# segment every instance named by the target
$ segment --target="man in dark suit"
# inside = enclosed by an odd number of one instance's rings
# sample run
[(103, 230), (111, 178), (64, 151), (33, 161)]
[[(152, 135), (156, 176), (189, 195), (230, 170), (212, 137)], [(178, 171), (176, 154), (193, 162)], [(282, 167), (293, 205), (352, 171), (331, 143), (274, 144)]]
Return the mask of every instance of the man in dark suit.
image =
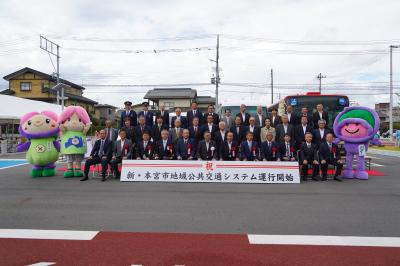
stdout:
[(175, 112), (176, 114), (176, 116), (173, 116), (171, 120), (171, 127), (172, 129), (175, 125), (175, 121), (178, 120), (182, 121), (181, 122), (181, 127), (185, 129), (186, 128), (188, 128), (188, 122), (186, 117), (181, 115), (181, 110), (180, 108), (176, 108)]
[(197, 102), (193, 101), (191, 104), (191, 111), (190, 109), (187, 113), (188, 127), (191, 127), (193, 124), (193, 118), (197, 117), (199, 120), (199, 121), (201, 120), (203, 116), (202, 112), (198, 109), (198, 105)]
[(318, 148), (320, 144), (326, 141), (326, 137), (329, 132), (330, 134), (330, 130), (326, 128), (326, 124), (325, 120), (320, 120), (318, 124), (319, 124), (319, 128), (315, 129), (314, 128), (313, 135), (314, 143), (316, 144)]
[(202, 128), (199, 124), (200, 120), (198, 117), (194, 117), (192, 122), (192, 126), (190, 127), (189, 128), (189, 136), (194, 142), (193, 146), (194, 154), (194, 158), (192, 159), (198, 159), (196, 158), (197, 150), (197, 144), (203, 139), (202, 132)]
[(333, 142), (333, 135), (332, 133), (328, 133), (326, 137), (326, 142), (322, 143), (319, 148), (319, 157), (321, 168), (322, 176), (322, 180), (325, 181), (327, 180), (327, 176), (328, 164), (332, 165), (336, 167), (336, 170), (334, 176), (334, 180), (341, 182), (343, 180), (338, 176), (340, 176), (343, 165), (343, 161), (341, 160), (340, 155), (339, 147), (335, 144)]
[(169, 134), (168, 129), (163, 128), (161, 132), (161, 136), (159, 140), (156, 143), (156, 148), (155, 159), (158, 160), (172, 160), (174, 157), (174, 146), (170, 139), (169, 138)]
[(323, 105), (321, 104), (317, 104), (316, 109), (318, 110), (314, 113), (313, 114), (313, 120), (314, 128), (318, 128), (319, 126), (319, 120), (325, 120), (326, 124), (329, 124), (329, 116), (327, 112), (323, 110)]
[(239, 147), (237, 143), (234, 139), (233, 134), (232, 132), (228, 132), (226, 136), (226, 137), (225, 141), (221, 144), (220, 151), (219, 159), (225, 161), (232, 161), (239, 160), (240, 157), (239, 152)]
[(143, 134), (143, 140), (138, 142), (136, 146), (137, 146), (136, 152), (136, 156), (137, 160), (143, 159), (144, 160), (149, 160), (153, 159), (155, 151), (155, 148), (152, 141), (150, 141), (150, 132), (146, 131)]
[(137, 115), (135, 111), (133, 110), (131, 110), (132, 102), (128, 101), (126, 101), (125, 103), (124, 101), (125, 109), (121, 114), (120, 124), (120, 128), (124, 127), (124, 122), (127, 117), (130, 119), (131, 124), (133, 127), (137, 125)]
[(265, 122), (266, 116), (263, 112), (262, 106), (257, 106), (257, 112), (253, 115), (255, 119), (255, 125), (259, 127), (263, 127)]
[(202, 134), (204, 137), (204, 132), (209, 131), (211, 135), (211, 138), (214, 139), (214, 133), (218, 130), (218, 126), (214, 123), (214, 117), (212, 115), (208, 115), (207, 117), (206, 124), (205, 122), (202, 126)]
[(210, 116), (210, 114), (213, 118), (213, 123), (216, 125), (218, 125), (220, 121), (219, 115), (215, 113), (215, 110), (213, 105), (211, 103), (208, 107), (208, 108), (207, 112), (203, 114), (202, 124), (206, 124), (207, 122), (208, 116)]
[(194, 140), (195, 139), (190, 138), (189, 131), (188, 129), (184, 129), (182, 134), (182, 138), (178, 139), (176, 146), (175, 152), (177, 160), (190, 160), (194, 159), (195, 155), (195, 149), (196, 144)]
[(234, 139), (238, 144), (240, 147), (241, 142), (245, 140), (246, 136), (246, 132), (248, 131), (248, 127), (243, 125), (241, 125), (241, 120), (239, 116), (235, 117), (235, 125), (231, 127), (230, 131), (233, 133), (234, 137)]
[(153, 114), (150, 110), (149, 112), (149, 104), (146, 102), (144, 102), (143, 105), (143, 111), (139, 112), (138, 117), (142, 116), (145, 117), (145, 124), (151, 127), (152, 127), (154, 123), (153, 118)]
[(284, 140), (283, 142), (279, 144), (279, 151), (280, 161), (296, 161), (296, 151), (293, 143), (291, 140), (291, 135), (286, 133), (284, 136)]
[(269, 131), (266, 134), (266, 141), (261, 144), (261, 151), (260, 149), (261, 156), (261, 160), (268, 161), (277, 161), (277, 160), (279, 157), (279, 145), (274, 141), (273, 140), (273, 133)]
[(100, 137), (101, 138), (96, 141), (88, 158), (85, 163), (84, 173), (84, 177), (80, 181), (84, 181), (88, 180), (88, 174), (91, 166), (96, 164), (101, 163), (102, 169), (102, 179), (103, 183), (106, 179), (105, 176), (108, 166), (110, 160), (112, 155), (112, 150), (113, 146), (112, 142), (108, 139), (106, 137), (106, 133), (104, 129), (99, 132)]
[(312, 113), (311, 115), (308, 111), (308, 108), (304, 106), (301, 109), (301, 113), (299, 114), (300, 120), (299, 122), (301, 122), (301, 117), (305, 116), (306, 118), (307, 116), (308, 125), (312, 127), (314, 127), (313, 122), (313, 118)]
[(167, 129), (168, 131), (168, 125), (167, 127), (164, 123), (163, 125), (163, 118), (160, 116), (159, 115), (156, 119), (156, 124), (153, 126), (152, 131), (152, 138), (154, 143), (157, 143), (161, 138), (161, 134), (162, 130)]
[(161, 117), (162, 119), (162, 123), (165, 127), (169, 128), (169, 112), (165, 110), (165, 105), (161, 104), (160, 106), (160, 110), (155, 113), (155, 115), (156, 119), (157, 117)]
[(294, 127), (299, 123), (297, 114), (294, 112), (293, 111), (293, 107), (290, 105), (288, 105), (286, 109), (286, 115), (288, 116), (288, 120), (289, 124), (293, 125)]
[(246, 112), (246, 106), (245, 104), (241, 104), (240, 107), (240, 112), (236, 114), (236, 117), (240, 117), (241, 121), (241, 125), (248, 126), (249, 126), (249, 120), (251, 116), (250, 114)]
[(293, 141), (294, 137), (294, 129), (293, 125), (289, 124), (287, 115), (282, 115), (281, 120), (282, 118), (282, 124), (279, 124), (276, 128), (276, 139), (275, 139), (277, 143), (283, 143), (284, 141), (284, 137), (287, 133), (289, 135), (291, 140)]
[(252, 133), (253, 133), (253, 140), (258, 143), (260, 144), (261, 142), (261, 128), (255, 124), (256, 122), (256, 121), (255, 117), (250, 117), (249, 122), (248, 131)]
[(253, 133), (247, 131), (246, 136), (246, 140), (241, 142), (240, 154), (241, 160), (246, 161), (258, 161), (259, 159), (259, 149), (258, 144), (257, 142), (253, 140)]
[(275, 130), (277, 126), (283, 122), (281, 122), (281, 118), (278, 114), (278, 110), (275, 108), (274, 107), (271, 111), (271, 115), (269, 116), (271, 121), (271, 126), (275, 128)]
[(200, 160), (214, 160), (217, 158), (215, 142), (211, 139), (211, 134), (209, 131), (205, 131), (204, 134), (204, 139), (199, 142), (197, 148), (197, 159)]
[(115, 176), (118, 180), (120, 177), (120, 173), (118, 165), (123, 161), (121, 160), (131, 159), (132, 155), (131, 153), (132, 151), (132, 144), (131, 140), (127, 139), (125, 130), (121, 129), (119, 133), (120, 139), (115, 142), (113, 149), (113, 153), (112, 158), (110, 163), (111, 167), (111, 168), (115, 174)]
[(308, 132), (312, 133), (313, 131), (313, 126), (312, 128), (309, 124), (308, 126), (308, 121), (306, 116), (302, 116), (301, 119), (301, 123), (295, 127), (295, 133), (294, 131), (296, 149), (299, 150), (301, 145), (301, 144), (305, 142), (305, 134)]
[(308, 131), (305, 136), (305, 142), (301, 144), (299, 154), (299, 164), (301, 165), (302, 175), (302, 180), (305, 181), (307, 180), (307, 173), (310, 166), (313, 170), (312, 174), (312, 178), (315, 182), (319, 180), (317, 176), (318, 174), (318, 167), (319, 165), (317, 151), (318, 153), (317, 147), (316, 145), (312, 143), (312, 134)]
[(228, 132), (225, 127), (225, 122), (221, 121), (220, 120), (219, 126), (218, 124), (219, 128), (218, 130), (214, 132), (214, 140), (216, 144), (217, 154), (217, 159), (219, 159), (220, 151), (220, 149), (222, 145), (226, 139), (227, 132)]
[(143, 116), (139, 116), (139, 123), (135, 128), (135, 132), (136, 140), (138, 141), (142, 141), (143, 139), (143, 133), (146, 132), (151, 132), (151, 127), (145, 124), (145, 117)]

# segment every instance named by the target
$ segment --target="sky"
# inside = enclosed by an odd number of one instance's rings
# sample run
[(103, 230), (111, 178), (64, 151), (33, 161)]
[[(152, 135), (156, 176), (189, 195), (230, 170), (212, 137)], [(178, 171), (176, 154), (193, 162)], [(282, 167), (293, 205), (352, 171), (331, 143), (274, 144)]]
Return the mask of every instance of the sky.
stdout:
[[(87, 87), (83, 95), (97, 101), (121, 107), (126, 99), (140, 104), (146, 91), (157, 86), (168, 87), (189, 87), (197, 90), (199, 95), (215, 96), (215, 85), (209, 84), (215, 68), (217, 34), (220, 34), (220, 103), (242, 102), (267, 105), (271, 104), (270, 71), (274, 71), (274, 102), (285, 95), (300, 94), (318, 90), (319, 81), (316, 77), (320, 73), (326, 77), (322, 81), (322, 93), (343, 93), (362, 105), (371, 106), (378, 102), (389, 102), (389, 45), (400, 45), (400, 1), (394, 0), (376, 1), (303, 1), (299, 0), (269, 1), (96, 1), (14, 1), (2, 0), (0, 4), (0, 75), (4, 76), (26, 66), (50, 74), (54, 72), (55, 59), (39, 48), (39, 37), (43, 35), (60, 45), (60, 77)], [(394, 91), (400, 94), (400, 48), (393, 53)], [(1, 78), (0, 89), (7, 89), (7, 82)]]

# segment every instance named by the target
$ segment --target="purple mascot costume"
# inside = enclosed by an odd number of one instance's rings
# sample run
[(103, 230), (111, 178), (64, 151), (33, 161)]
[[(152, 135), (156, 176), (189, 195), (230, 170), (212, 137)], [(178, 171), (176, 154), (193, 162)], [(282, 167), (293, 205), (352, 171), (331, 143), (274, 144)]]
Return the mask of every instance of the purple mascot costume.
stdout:
[[(378, 115), (374, 110), (366, 107), (354, 106), (345, 108), (336, 118), (333, 125), (334, 131), (337, 138), (334, 142), (344, 141), (344, 145), (346, 152), (346, 167), (343, 173), (343, 178), (349, 178), (368, 179), (368, 174), (365, 167), (365, 158), (368, 147), (369, 141), (375, 142), (380, 140), (375, 139), (374, 136), (377, 132), (379, 130), (380, 122)], [(357, 166), (354, 174), (352, 167), (354, 156), (356, 157)]]

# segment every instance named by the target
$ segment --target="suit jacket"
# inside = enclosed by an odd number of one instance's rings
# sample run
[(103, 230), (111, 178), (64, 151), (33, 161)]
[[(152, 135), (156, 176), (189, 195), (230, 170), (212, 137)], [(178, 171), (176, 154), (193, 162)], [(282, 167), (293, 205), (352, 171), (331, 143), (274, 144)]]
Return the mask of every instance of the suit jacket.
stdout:
[[(276, 140), (279, 144), (280, 143), (284, 142), (284, 134), (285, 136), (284, 126), (283, 124), (279, 124), (276, 128)], [(294, 129), (293, 125), (289, 124), (287, 126), (287, 132), (285, 132), (291, 136), (291, 142), (295, 143), (294, 142)]]
[(227, 129), (228, 127), (228, 129), (231, 128), (234, 124), (234, 122), (235, 118), (231, 116), (230, 115), (229, 120), (228, 122), (228, 117), (224, 116), (223, 116), (221, 120), (222, 121), (225, 123)]
[(217, 159), (219, 159), (220, 152), (221, 146), (224, 142), (226, 140), (226, 136), (228, 132), (227, 129), (224, 134), (223, 133), (222, 135), (220, 130), (217, 130), (214, 134), (214, 140), (216, 144), (217, 154)]
[(144, 142), (142, 141), (138, 141), (136, 145), (137, 149), (136, 150), (136, 158), (144, 159), (146, 158), (153, 159), (154, 154), (155, 152), (155, 148), (152, 141), (148, 141), (148, 142), (145, 148), (144, 146)]
[(194, 139), (190, 138), (187, 139), (187, 144), (184, 143), (184, 139), (182, 138), (181, 138), (177, 141), (176, 145), (175, 154), (177, 158), (183, 158), (181, 159), (186, 160), (190, 157), (194, 158), (195, 157), (196, 147), (196, 143)]
[(269, 129), (268, 130), (265, 126), (260, 129), (260, 138), (261, 142), (265, 142), (267, 139), (266, 140), (266, 135), (269, 131), (270, 132), (273, 134), (273, 141), (275, 141), (276, 136), (276, 132), (275, 127), (274, 129), (271, 125)]
[(311, 143), (310, 148), (307, 147), (307, 143), (305, 141), (301, 146), (299, 152), (300, 159), (299, 157), (300, 164), (302, 164), (303, 160), (307, 160), (310, 165), (313, 162), (311, 161), (317, 160), (318, 147), (315, 144)]
[(132, 154), (132, 144), (131, 140), (127, 139), (125, 139), (123, 148), (121, 145), (121, 138), (114, 143), (113, 152), (113, 156), (114, 156), (118, 158), (124, 157), (131, 158)]
[[(295, 127), (294, 137), (295, 135), (295, 142), (297, 147), (301, 147), (300, 146), (304, 141), (305, 143), (305, 133), (304, 133), (303, 129), (303, 125), (301, 124), (300, 124)], [(305, 132), (308, 132), (313, 133), (313, 129), (314, 130), (311, 126), (307, 125), (306, 127), (306, 131)]]
[(325, 127), (324, 132), (322, 139), (321, 136), (319, 128), (313, 130), (313, 143), (314, 143), (319, 147), (320, 144), (326, 141), (326, 135), (332, 132), (328, 129), (326, 128)]
[[(261, 128), (258, 126), (254, 126), (253, 131), (253, 140), (257, 142), (257, 143), (261, 143)], [(251, 131), (251, 126), (248, 126), (248, 131), (252, 132)]]
[[(213, 123), (216, 125), (218, 125), (220, 121), (219, 115), (215, 113), (211, 113), (211, 116), (212, 115), (214, 119)], [(202, 124), (207, 124), (207, 116), (210, 115), (210, 113), (206, 112), (204, 113), (203, 114)]]
[[(320, 120), (320, 116), (318, 112), (318, 111), (313, 113), (313, 120), (314, 128), (318, 128), (319, 127), (318, 122)], [(329, 123), (329, 117), (327, 112), (325, 111), (323, 111), (322, 114), (322, 120), (323, 118), (326, 122), (326, 125), (330, 124)]]
[(148, 134), (152, 134), (152, 127), (148, 126), (149, 125), (144, 125), (143, 127), (143, 132), (140, 125), (139, 125), (134, 128), (136, 139), (138, 141), (144, 140), (143, 139), (143, 134), (144, 131), (145, 132), (146, 131), (150, 133)]
[(177, 135), (176, 128), (171, 128), (169, 131), (169, 138), (171, 142), (175, 145), (177, 140), (182, 137), (183, 129), (184, 128), (179, 128), (178, 133)]
[(109, 136), (108, 133), (109, 135), (108, 131), (110, 130), (110, 139), (113, 143), (114, 142), (117, 140), (118, 136), (118, 130), (114, 128), (109, 128), (111, 129), (106, 128), (104, 129), (106, 133), (106, 138)]
[(292, 141), (289, 146), (288, 157), (287, 155), (287, 151), (285, 142), (279, 144), (279, 152), (280, 160), (285, 160), (282, 158), (286, 157), (291, 158), (295, 158), (296, 160), (296, 150)]
[(198, 144), (197, 149), (197, 158), (203, 160), (210, 160), (215, 159), (217, 158), (216, 145), (214, 141), (212, 140), (210, 140), (208, 150), (207, 148), (205, 140), (201, 140)]
[(231, 144), (231, 148), (229, 148), (229, 145), (227, 141), (225, 140), (222, 144), (221, 142), (220, 149), (219, 158), (220, 160), (229, 161), (233, 161), (237, 159), (235, 158), (240, 158), (240, 154), (239, 149), (240, 148), (238, 144), (234, 139)]
[(163, 124), (162, 124), (160, 128), (159, 128), (158, 124), (155, 124), (152, 129), (152, 133), (151, 133), (153, 140), (153, 142), (156, 142), (161, 139), (161, 131), (165, 129), (168, 130), (168, 126), (167, 126)]
[(203, 139), (202, 132), (202, 127), (198, 125), (197, 127), (197, 131), (195, 133), (194, 126), (189, 127), (189, 130), (190, 138), (194, 139), (197, 143), (201, 140)]
[(121, 130), (125, 130), (126, 132), (126, 138), (130, 140), (131, 140), (132, 143), (136, 143), (137, 139), (135, 131), (135, 128), (131, 126), (132, 127), (126, 128), (128, 127), (122, 127)]
[[(204, 132), (209, 131), (209, 127), (207, 122), (206, 124), (202, 125), (202, 129), (201, 132), (202, 132), (201, 134), (203, 138), (204, 136)], [(214, 134), (217, 130), (218, 132), (218, 126), (214, 124), (213, 123), (212, 129), (210, 133), (211, 133), (211, 138), (214, 139)]]
[(242, 160), (252, 161), (260, 159), (259, 158), (259, 149), (258, 144), (257, 142), (253, 140), (252, 142), (251, 149), (249, 146), (247, 140), (243, 140), (245, 141), (242, 141), (240, 151), (240, 156)]
[[(181, 115), (180, 117), (181, 123), (181, 127), (185, 129), (188, 128), (188, 122), (186, 117)], [(175, 117), (172, 117), (171, 122), (171, 126), (169, 127), (174, 128), (175, 126), (175, 122), (177, 118), (177, 116), (173, 116)]]
[(245, 118), (243, 121), (243, 117), (241, 113), (239, 112), (240, 113), (236, 114), (236, 117), (240, 117), (241, 121), (241, 125), (249, 126), (249, 120), (251, 116), (249, 113), (245, 112)]
[[(153, 112), (151, 111), (147, 111), (147, 113), (145, 117), (145, 124), (151, 127), (152, 127), (154, 123), (153, 118)], [(139, 118), (140, 116), (144, 116), (144, 111), (140, 111), (142, 112), (139, 112), (138, 117)]]
[(166, 145), (164, 149), (163, 140), (161, 139), (156, 142), (157, 143), (156, 148), (156, 153), (157, 159), (162, 160), (168, 159), (172, 159), (174, 157), (175, 151), (173, 143), (168, 139)]
[(161, 111), (157, 111), (155, 114), (156, 119), (158, 117), (162, 117), (163, 121), (163, 125), (167, 127), (168, 129), (169, 127), (169, 113), (168, 111), (164, 111), (164, 113), (162, 116)]
[(248, 127), (246, 126), (241, 125), (240, 127), (239, 125), (239, 134), (236, 126), (234, 126), (230, 128), (230, 132), (232, 132), (234, 136), (234, 140), (240, 145), (243, 140), (245, 140), (246, 132), (248, 131)]
[[(110, 160), (112, 156), (113, 149), (113, 145), (111, 141), (107, 139), (104, 140), (103, 149), (103, 155), (101, 156), (106, 156), (108, 160)], [(98, 139), (95, 143), (90, 154), (90, 156), (95, 157), (100, 157), (101, 140), (102, 139)]]
[(121, 113), (120, 128), (124, 127), (125, 124), (124, 123), (126, 117), (129, 117), (131, 121), (131, 126), (135, 127), (137, 124), (137, 113), (135, 111), (131, 110), (130, 109), (129, 116), (125, 110)]
[(277, 161), (278, 158), (280, 158), (279, 151), (279, 146), (275, 141), (271, 141), (269, 146), (267, 141), (266, 141), (261, 144), (261, 149), (260, 151), (262, 160), (266, 159), (268, 161)]
[(338, 146), (336, 144), (332, 143), (332, 149), (330, 150), (327, 142), (324, 142), (320, 144), (319, 149), (319, 159), (320, 161), (323, 160), (333, 161), (340, 160), (340, 150)]
[(298, 121), (299, 118), (298, 116), (295, 112), (291, 112), (290, 116), (289, 123), (290, 124), (294, 126), (295, 126), (299, 123), (299, 119)]
[(265, 121), (266, 117), (263, 113), (261, 116), (261, 121), (259, 116), (258, 113), (256, 113), (252, 115), (254, 116), (252, 117), (255, 117), (256, 123), (254, 124), (260, 127), (264, 127), (265, 125)]
[(277, 115), (275, 118), (271, 115), (269, 117), (271, 121), (271, 126), (275, 128), (276, 130), (277, 125), (281, 124), (282, 123), (281, 121), (281, 117)]
[(188, 127), (189, 127), (193, 125), (193, 118), (196, 117), (199, 119), (199, 124), (202, 123), (203, 116), (202, 112), (198, 109), (197, 108), (195, 116), (193, 113), (193, 110), (191, 110), (187, 111), (187, 113)]

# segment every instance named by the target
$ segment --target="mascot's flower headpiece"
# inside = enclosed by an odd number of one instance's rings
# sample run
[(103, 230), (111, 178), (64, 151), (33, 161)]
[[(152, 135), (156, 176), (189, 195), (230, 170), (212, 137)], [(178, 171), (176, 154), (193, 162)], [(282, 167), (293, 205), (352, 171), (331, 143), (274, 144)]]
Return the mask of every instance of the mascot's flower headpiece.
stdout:
[[(58, 136), (59, 131), (59, 127), (57, 125), (58, 115), (51, 111), (44, 111), (42, 112), (30, 112), (24, 115), (20, 120), (20, 125), (18, 130), (19, 130), (20, 135), (29, 139), (34, 139), (53, 136)], [(43, 129), (43, 131), (35, 132), (30, 132), (29, 128), (31, 125), (31, 119), (35, 118), (36, 117), (40, 117), (39, 120), (44, 120), (42, 121), (38, 121), (38, 123), (40, 122), (50, 124), (49, 128), (51, 128), (49, 130)]]
[(336, 116), (333, 126), (334, 132), (337, 138), (344, 141), (349, 142), (355, 143), (366, 142), (374, 138), (374, 135), (378, 132), (380, 125), (380, 120), (376, 111), (367, 107), (353, 106), (346, 108), (340, 113)]

